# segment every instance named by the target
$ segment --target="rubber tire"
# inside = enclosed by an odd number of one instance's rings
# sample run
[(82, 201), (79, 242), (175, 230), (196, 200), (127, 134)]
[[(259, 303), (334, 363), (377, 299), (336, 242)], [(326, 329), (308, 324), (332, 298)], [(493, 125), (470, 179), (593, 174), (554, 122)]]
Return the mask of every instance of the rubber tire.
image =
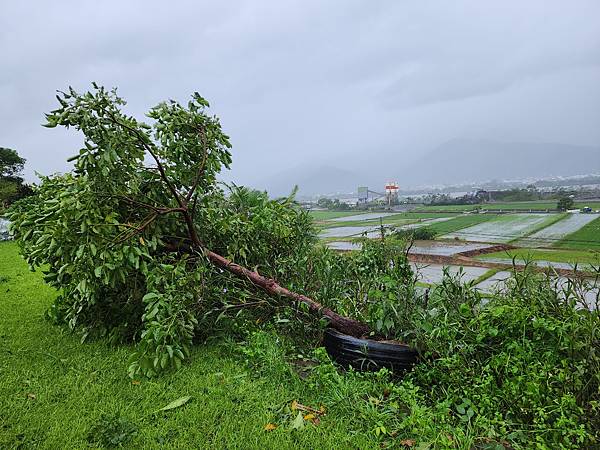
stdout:
[(384, 367), (396, 373), (401, 373), (412, 369), (418, 358), (418, 352), (403, 344), (396, 344), (356, 338), (339, 332), (329, 327), (325, 332), (324, 337), (324, 345), (327, 352), (332, 359), (337, 363), (345, 367), (352, 367), (357, 370), (362, 371), (376, 371)]

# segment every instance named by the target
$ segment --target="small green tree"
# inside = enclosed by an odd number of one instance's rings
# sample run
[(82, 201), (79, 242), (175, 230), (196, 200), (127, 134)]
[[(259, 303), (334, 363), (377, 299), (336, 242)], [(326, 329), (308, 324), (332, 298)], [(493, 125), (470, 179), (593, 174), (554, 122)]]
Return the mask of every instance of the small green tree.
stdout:
[(11, 203), (32, 193), (31, 187), (25, 184), (21, 174), (26, 160), (18, 155), (15, 150), (8, 148), (0, 147), (0, 206), (6, 206)]
[(560, 211), (566, 211), (573, 208), (574, 206), (574, 201), (572, 197), (568, 196), (564, 196), (559, 199), (559, 200), (557, 204), (557, 209)]

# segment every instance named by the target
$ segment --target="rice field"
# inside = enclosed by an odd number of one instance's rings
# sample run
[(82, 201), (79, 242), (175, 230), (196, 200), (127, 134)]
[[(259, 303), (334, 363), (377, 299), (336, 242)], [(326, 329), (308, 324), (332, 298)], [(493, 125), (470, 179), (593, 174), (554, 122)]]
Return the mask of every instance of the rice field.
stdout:
[(439, 217), (441, 218), (425, 219), (421, 220), (418, 222), (408, 224), (404, 225), (398, 227), (398, 229), (405, 230), (420, 228), (426, 226), (431, 226), (435, 224), (444, 222), (448, 221), (452, 219), (452, 217)]
[(470, 214), (466, 215), (462, 215), (454, 217), (450, 220), (444, 222), (432, 224), (430, 228), (438, 234), (442, 235), (455, 232), (462, 229), (495, 219), (498, 215), (486, 214)]
[(360, 214), (355, 211), (338, 211), (316, 210), (312, 210), (308, 212), (314, 220), (319, 221), (324, 221), (342, 217), (353, 216)]
[(514, 214), (500, 215), (493, 219), (467, 228), (444, 235), (443, 238), (450, 238), (481, 242), (502, 243), (507, 243), (519, 239), (556, 220), (556, 216), (552, 214), (520, 214)]
[(489, 271), (489, 268), (477, 267), (446, 266), (439, 264), (427, 264), (411, 263), (412, 268), (418, 275), (418, 280), (423, 283), (430, 284), (440, 283), (443, 278), (444, 269), (447, 269), (450, 274), (455, 276), (460, 275), (462, 282), (472, 282), (481, 277)]
[(453, 256), (459, 253), (474, 250), (480, 250), (489, 247), (489, 244), (461, 242), (455, 241), (415, 241), (411, 247), (410, 252), (412, 254), (420, 254), (440, 256)]
[[(546, 211), (551, 212), (556, 211), (558, 201), (536, 201), (514, 202), (498, 202), (473, 205), (440, 205), (438, 206), (428, 205), (417, 208), (415, 211), (455, 211), (453, 212), (470, 211), (481, 209), (491, 211), (528, 211), (532, 210), (537, 211)], [(576, 201), (573, 208), (579, 209), (587, 206), (595, 210), (600, 209), (600, 202), (596, 201), (589, 202), (583, 201)]]
[(600, 217), (595, 215), (596, 218), (588, 223), (578, 230), (565, 236), (562, 240), (555, 244), (556, 247), (577, 249), (600, 250)]
[(491, 260), (499, 262), (511, 263), (513, 258), (520, 262), (529, 261), (538, 262), (563, 263), (570, 266), (574, 263), (583, 264), (600, 264), (600, 252), (584, 250), (554, 249), (518, 248), (509, 250), (484, 254), (477, 256), (477, 259), (484, 260)]
[(518, 241), (518, 245), (534, 247), (542, 247), (551, 246), (568, 235), (575, 232), (589, 223), (598, 218), (598, 215), (592, 214), (582, 214), (577, 213), (566, 215), (564, 218), (551, 225), (540, 230)]
[(343, 227), (326, 228), (319, 233), (319, 238), (335, 238), (342, 237), (359, 236), (365, 233), (369, 237), (375, 237), (380, 232), (379, 227), (375, 226), (347, 226)]
[(389, 212), (385, 213), (369, 213), (357, 214), (348, 216), (344, 216), (330, 219), (331, 222), (349, 222), (359, 220), (370, 220), (383, 218), (385, 217), (397, 215), (397, 213)]

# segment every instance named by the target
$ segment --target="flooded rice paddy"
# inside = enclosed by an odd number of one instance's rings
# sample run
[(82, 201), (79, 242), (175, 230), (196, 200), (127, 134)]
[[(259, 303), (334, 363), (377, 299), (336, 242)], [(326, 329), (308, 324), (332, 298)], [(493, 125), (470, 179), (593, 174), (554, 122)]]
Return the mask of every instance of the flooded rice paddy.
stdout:
[(570, 215), (563, 219), (531, 235), (520, 240), (517, 244), (524, 246), (536, 247), (549, 246), (553, 245), (557, 241), (578, 230), (592, 221), (599, 217), (597, 214), (586, 214), (576, 213)]
[(369, 237), (376, 237), (380, 232), (380, 226), (357, 226), (339, 227), (329, 228), (322, 230), (319, 234), (319, 238), (327, 238), (359, 236), (365, 234)]
[(463, 252), (484, 249), (490, 247), (490, 244), (478, 243), (455, 242), (449, 241), (415, 241), (410, 250), (410, 254), (421, 254), (441, 256), (453, 256)]
[(381, 218), (394, 215), (398, 215), (398, 212), (391, 212), (389, 213), (370, 213), (347, 216), (335, 218), (330, 220), (330, 222), (347, 222), (365, 220), (369, 220)]
[(476, 267), (446, 266), (441, 264), (433, 264), (411, 263), (413, 269), (418, 275), (420, 283), (434, 284), (442, 281), (445, 267), (451, 275), (455, 275), (459, 274), (463, 282), (470, 282), (478, 278), (484, 274), (489, 270), (488, 268)]
[(456, 238), (471, 241), (497, 243), (507, 243), (525, 235), (529, 232), (552, 218), (552, 214), (512, 214), (508, 215), (502, 215), (492, 220), (476, 225), (445, 235), (444, 238)]

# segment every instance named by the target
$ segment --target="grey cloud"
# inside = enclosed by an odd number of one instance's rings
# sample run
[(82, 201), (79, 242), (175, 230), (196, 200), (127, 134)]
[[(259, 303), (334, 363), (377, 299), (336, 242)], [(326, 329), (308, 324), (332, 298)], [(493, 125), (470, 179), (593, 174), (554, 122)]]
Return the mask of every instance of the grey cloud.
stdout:
[(36, 170), (45, 173), (68, 169), (65, 159), (82, 144), (79, 135), (40, 127), (45, 112), (55, 107), (54, 91), (72, 85), (83, 91), (93, 81), (116, 87), (128, 101), (127, 112), (140, 116), (160, 100), (171, 98), (185, 101), (191, 92), (198, 91), (209, 100), (235, 145), (233, 171), (225, 177), (259, 186), (274, 174), (294, 173), (295, 168), (331, 166), (352, 174), (367, 170), (374, 176), (401, 178), (403, 163), (417, 158), (443, 142), (456, 137), (557, 142), (586, 145), (600, 144), (600, 94), (597, 81), (600, 74), (600, 4), (596, 1), (475, 1), (431, 2), (301, 1), (165, 2), (140, 0), (127, 2), (5, 2), (0, 8), (0, 53), (3, 63), (0, 72), (0, 145), (16, 148), (28, 158), (28, 177)]

